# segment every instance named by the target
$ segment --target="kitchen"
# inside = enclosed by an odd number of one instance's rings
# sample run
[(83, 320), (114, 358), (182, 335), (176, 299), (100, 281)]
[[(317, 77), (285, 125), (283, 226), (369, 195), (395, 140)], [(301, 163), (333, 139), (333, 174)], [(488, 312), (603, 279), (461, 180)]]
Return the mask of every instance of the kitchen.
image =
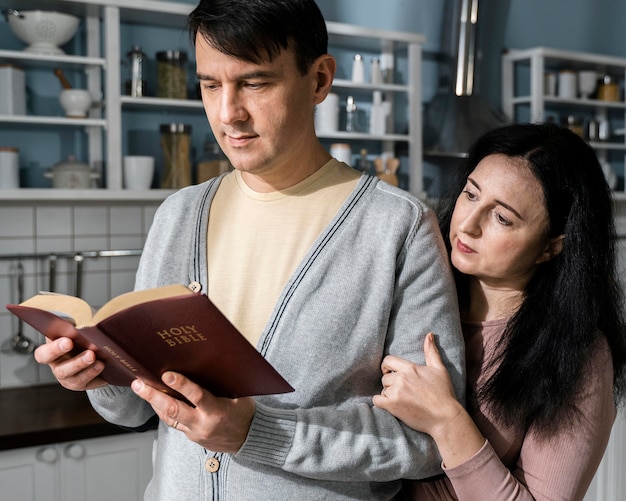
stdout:
[[(106, 37), (117, 36), (121, 41), (115, 49), (122, 64), (115, 68), (96, 59), (85, 64), (88, 68), (108, 66), (105, 73), (72, 69), (73, 62), (64, 70), (73, 84), (106, 85), (108, 98), (124, 103), (116, 108), (109, 101), (107, 139), (103, 140), (102, 108), (93, 107), (94, 117), (81, 128), (43, 124), (3, 119), (0, 131), (0, 146), (20, 145), (21, 188), (0, 191), (3, 218), (0, 223), (1, 255), (35, 255), (35, 259), (23, 259), (26, 297), (48, 285), (50, 255), (59, 255), (55, 280), (58, 290), (72, 293), (76, 287), (76, 271), (81, 255), (96, 250), (140, 250), (155, 209), (171, 189), (157, 187), (155, 175), (153, 189), (124, 191), (122, 155), (155, 156), (162, 167), (159, 124), (182, 121), (190, 123), (197, 157), (209, 135), (200, 104), (191, 100), (183, 106), (162, 111), (160, 101), (135, 110), (136, 102), (123, 96), (120, 83), (128, 78), (128, 54), (139, 39), (150, 61), (146, 67), (153, 75), (145, 80), (150, 94), (155, 94), (156, 52), (160, 50), (189, 48), (185, 36), (163, 18), (174, 17), (181, 21), (192, 2), (139, 1), (121, 15), (117, 9), (124, 3), (111, 0), (107, 2), (87, 1), (54, 2), (60, 7), (89, 14), (89, 29), (103, 31)], [(565, 19), (557, 2), (485, 0), (481, 3), (479, 41), (481, 59), (476, 81), (481, 94), (493, 108), (501, 108), (501, 49), (522, 49), (540, 46), (621, 57), (626, 54), (618, 21), (626, 17), (626, 7), (604, 0), (604, 9), (589, 1), (568, 2)], [(397, 32), (408, 32), (423, 36), (420, 80), (413, 83), (421, 89), (420, 101), (427, 103), (438, 91), (444, 51), (443, 30), (450, 22), (449, 5), (440, 1), (318, 1), (328, 21)], [(83, 257), (81, 272), (81, 293), (95, 305), (131, 288), (137, 256)], [(95, 169), (101, 169), (108, 189), (53, 189), (43, 172), (67, 159), (72, 153)], [(0, 388), (31, 390), (52, 381), (50, 375), (25, 355), (0, 353)], [(41, 115), (60, 116), (62, 111), (57, 100), (62, 87), (49, 64), (42, 69), (29, 65), (29, 72), (38, 77), (29, 83), (31, 103)], [(435, 190), (442, 169), (437, 161), (426, 157), (409, 161), (407, 152), (403, 152), (400, 180), (409, 189), (413, 172), (423, 173), (424, 184), (417, 183), (416, 191)], [(16, 259), (0, 260), (0, 289), (4, 303), (16, 302)], [(0, 48), (17, 52), (25, 46), (0, 19)], [(596, 499), (612, 499), (608, 494), (622, 480), (612, 464), (600, 472), (609, 483)], [(80, 44), (95, 42), (82, 29), (63, 49), (83, 55), (87, 51)], [(3, 346), (18, 329), (15, 320), (7, 313), (0, 315)], [(81, 10), (81, 5), (110, 5), (102, 12), (107, 27), (95, 26), (99, 8)], [(142, 10), (150, 11), (150, 26), (136, 27)], [(346, 55), (338, 77), (346, 81), (351, 61)], [(411, 117), (411, 135), (420, 130), (421, 118)], [(0, 8), (17, 8), (11, 1), (1, 0)], [(376, 143), (367, 138), (366, 146), (375, 152)], [(618, 455), (623, 439), (611, 445)], [(19, 1), (19, 9), (38, 2)], [(407, 142), (401, 127), (398, 142)], [(36, 338), (36, 333), (26, 329), (26, 335)], [(617, 174), (623, 187), (623, 170)], [(102, 98), (95, 93), (96, 103)], [(94, 52), (105, 50), (91, 47)]]

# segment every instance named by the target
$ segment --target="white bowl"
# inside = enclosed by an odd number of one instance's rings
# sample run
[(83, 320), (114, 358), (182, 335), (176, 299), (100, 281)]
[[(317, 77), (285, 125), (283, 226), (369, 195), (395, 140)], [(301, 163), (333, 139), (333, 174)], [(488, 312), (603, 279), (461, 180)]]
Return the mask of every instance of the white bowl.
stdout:
[(92, 98), (89, 91), (81, 89), (64, 89), (61, 93), (59, 97), (60, 104), (65, 112), (66, 116), (76, 118), (84, 118), (92, 104)]
[(30, 52), (45, 54), (61, 55), (65, 52), (58, 47), (68, 42), (76, 33), (79, 23), (79, 18), (73, 15), (52, 11), (30, 10), (26, 11), (13, 9), (9, 9), (5, 14), (9, 25), (15, 35), (28, 45), (24, 50)]

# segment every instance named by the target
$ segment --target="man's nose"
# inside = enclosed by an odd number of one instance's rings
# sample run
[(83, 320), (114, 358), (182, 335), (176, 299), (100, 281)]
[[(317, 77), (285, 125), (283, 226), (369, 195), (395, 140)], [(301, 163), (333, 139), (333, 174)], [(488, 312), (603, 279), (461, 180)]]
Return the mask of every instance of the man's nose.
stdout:
[(220, 106), (219, 115), (221, 122), (225, 124), (230, 124), (245, 120), (247, 117), (247, 113), (240, 93), (233, 89), (225, 89), (222, 94), (219, 105)]

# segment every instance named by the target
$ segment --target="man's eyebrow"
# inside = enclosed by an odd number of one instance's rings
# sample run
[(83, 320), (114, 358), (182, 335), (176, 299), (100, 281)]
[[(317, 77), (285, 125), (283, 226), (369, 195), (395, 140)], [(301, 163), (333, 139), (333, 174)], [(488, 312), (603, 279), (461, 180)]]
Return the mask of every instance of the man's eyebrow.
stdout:
[[(270, 79), (278, 77), (278, 73), (273, 71), (259, 70), (241, 74), (236, 79), (242, 81), (244, 80), (260, 79)], [(218, 80), (218, 79), (210, 75), (202, 73), (196, 73), (197, 80)]]

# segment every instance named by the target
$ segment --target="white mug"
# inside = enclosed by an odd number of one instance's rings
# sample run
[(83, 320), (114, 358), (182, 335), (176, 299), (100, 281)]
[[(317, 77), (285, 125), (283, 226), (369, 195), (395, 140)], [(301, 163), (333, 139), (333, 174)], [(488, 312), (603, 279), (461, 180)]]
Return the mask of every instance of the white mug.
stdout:
[(125, 156), (123, 159), (123, 172), (124, 186), (126, 189), (137, 190), (148, 190), (151, 186), (154, 173), (155, 161), (154, 157), (148, 156)]
[(575, 99), (577, 96), (577, 74), (572, 71), (562, 71), (559, 73), (558, 86), (558, 96), (562, 98), (571, 99)]
[(316, 106), (315, 117), (315, 129), (317, 133), (332, 133), (338, 131), (339, 121), (339, 95), (330, 92), (324, 100)]

